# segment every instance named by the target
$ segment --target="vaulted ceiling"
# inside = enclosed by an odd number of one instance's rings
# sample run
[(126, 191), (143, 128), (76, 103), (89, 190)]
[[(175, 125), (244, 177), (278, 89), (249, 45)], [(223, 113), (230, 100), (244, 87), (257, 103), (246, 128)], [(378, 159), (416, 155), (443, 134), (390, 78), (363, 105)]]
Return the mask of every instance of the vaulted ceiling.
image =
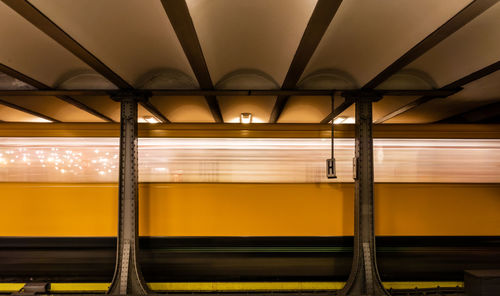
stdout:
[[(463, 89), (447, 97), (423, 96), (387, 96), (374, 104), (374, 119), (376, 123), (491, 122), (500, 122), (500, 4), (497, 0), (386, 0), (374, 1), (352, 0), (81, 0), (1, 0), (0, 5), (0, 90), (181, 89), (227, 90), (276, 89), (332, 90), (337, 89)], [(354, 114), (354, 106), (337, 95), (333, 113), (329, 96), (193, 96), (153, 96), (139, 107), (140, 120), (151, 116), (162, 122), (239, 122), (240, 113), (252, 113), (254, 122), (289, 123), (313, 123), (328, 122), (334, 117), (351, 118)], [(119, 104), (106, 96), (0, 96), (0, 122), (107, 122), (119, 120)]]

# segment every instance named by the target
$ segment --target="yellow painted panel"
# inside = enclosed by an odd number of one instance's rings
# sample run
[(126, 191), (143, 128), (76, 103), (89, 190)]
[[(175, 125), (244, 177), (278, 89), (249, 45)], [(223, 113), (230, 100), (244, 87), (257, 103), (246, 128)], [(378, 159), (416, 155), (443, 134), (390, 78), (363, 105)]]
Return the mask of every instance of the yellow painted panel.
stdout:
[(0, 283), (0, 293), (11, 292), (15, 292), (20, 290), (25, 284), (26, 283)]
[(268, 236), (279, 235), (284, 236), (349, 235), (353, 233), (353, 207), (352, 198), (354, 193), (352, 184), (205, 184), (151, 184), (141, 187), (140, 211), (141, 215), (140, 231), (141, 235), (202, 236), (206, 235), (225, 236)]
[(88, 293), (91, 292), (103, 292), (107, 291), (110, 285), (109, 283), (51, 283), (50, 286), (50, 291), (53, 292), (59, 292), (57, 293), (66, 292), (71, 293), (80, 292), (84, 291)]
[[(169, 184), (153, 183), (140, 185), (140, 235), (147, 236), (340, 236), (353, 234), (353, 208), (354, 184), (189, 184), (175, 183)], [(375, 184), (376, 233), (382, 235), (500, 235), (500, 184)], [(0, 236), (115, 236), (117, 229), (117, 184), (48, 184), (26, 183), (0, 183)]]
[(466, 236), (470, 235), (483, 236), (500, 236), (500, 188), (500, 184), (376, 184), (375, 189), (375, 206), (376, 214), (375, 223), (377, 235), (389, 235), (393, 236), (404, 235)]
[(117, 201), (116, 197), (118, 193), (117, 186), (113, 184), (54, 184), (32, 183), (0, 183), (0, 236), (117, 236)]

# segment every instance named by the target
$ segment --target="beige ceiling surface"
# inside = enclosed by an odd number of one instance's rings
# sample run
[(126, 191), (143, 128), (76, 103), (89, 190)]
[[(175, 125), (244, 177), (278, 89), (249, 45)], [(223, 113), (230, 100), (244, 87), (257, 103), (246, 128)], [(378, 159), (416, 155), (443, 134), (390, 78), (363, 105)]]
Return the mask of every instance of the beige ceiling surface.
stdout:
[[(291, 96), (289, 99), (277, 123), (317, 123), (324, 119), (327, 115), (331, 113), (331, 97), (327, 96)], [(335, 96), (335, 109), (343, 102), (343, 98)]]
[[(28, 0), (31, 4), (112, 70), (136, 88), (153, 89), (195, 89), (200, 87), (160, 0)], [(278, 89), (282, 84), (316, 4), (315, 0), (186, 0), (215, 89)], [(377, 0), (343, 0), (303, 73), (297, 87), (301, 89), (347, 89), (360, 88), (467, 6), (472, 0)], [(427, 89), (438, 88), (494, 63), (500, 61), (500, 3), (497, 3), (380, 84), (381, 89)], [(10, 8), (0, 1), (0, 63), (54, 88), (67, 89), (116, 88), (111, 83)], [(500, 70), (465, 86), (464, 90), (446, 99), (436, 99), (391, 119), (386, 123), (426, 123), (435, 122), (500, 100)], [(170, 122), (202, 122), (213, 123), (214, 119), (205, 98), (201, 96), (179, 96), (175, 97), (153, 97), (149, 100)], [(57, 98), (56, 97), (0, 97), (4, 100), (65, 122), (99, 122), (103, 120)], [(254, 122), (268, 122), (277, 97), (244, 96), (217, 96), (224, 122), (239, 122), (240, 113), (252, 113)], [(318, 123), (331, 112), (330, 97), (296, 96), (289, 98), (277, 123)], [(106, 97), (79, 96), (74, 98), (115, 121), (119, 121), (120, 111), (119, 104)], [(387, 97), (373, 104), (373, 116), (376, 121), (419, 97)], [(0, 105), (0, 121), (45, 121), (38, 117)], [(0, 77), (0, 89), (27, 89), (26, 85), (2, 73)], [(338, 116), (350, 118), (354, 116), (354, 105)], [(139, 105), (139, 118), (153, 115)], [(336, 106), (344, 100), (337, 96)]]
[(436, 81), (439, 87), (446, 85), (495, 62), (500, 60), (500, 3), (497, 3), (465, 26), (437, 45), (407, 67), (411, 69), (417, 69), (427, 73)]
[(373, 104), (373, 121), (377, 120), (403, 106), (419, 98), (418, 96), (386, 96), (381, 100)]
[(120, 106), (119, 102), (114, 101), (110, 98), (105, 96), (79, 96), (73, 98), (77, 100), (99, 112), (115, 121), (119, 122), (120, 118)]
[(215, 122), (204, 97), (194, 96), (170, 97), (162, 97), (159, 96), (150, 98), (150, 102), (156, 106), (171, 122), (207, 122), (212, 123)]
[(160, 1), (142, 0), (108, 0), (104, 1), (82, 0), (75, 1), (61, 0), (31, 0), (30, 2), (83, 46), (129, 83), (133, 85), (149, 72), (164, 68), (173, 68), (194, 77), (186, 57), (172, 27)]
[(444, 1), (428, 0), (400, 0), (396, 1), (390, 0), (369, 1), (361, 0), (349, 0), (343, 2), (311, 59), (302, 78), (316, 71), (327, 68), (342, 70), (353, 76), (360, 88), (362, 86), (453, 16), (468, 4), (471, 0), (448, 0)]
[(139, 103), (138, 108), (138, 118), (141, 122), (142, 121), (141, 119), (145, 117), (149, 117), (153, 116), (154, 117), (150, 112), (141, 105)]
[[(375, 121), (384, 116), (405, 105), (418, 98), (414, 96), (387, 96), (381, 100), (373, 103), (372, 113), (373, 121)], [(353, 120), (355, 116), (355, 105), (353, 104), (340, 114), (339, 113), (339, 117), (347, 118)], [(343, 100), (342, 98), (336, 99), (335, 105), (338, 106)], [(295, 116), (296, 117), (301, 116), (300, 110), (297, 110)], [(327, 112), (320, 120), (314, 121), (316, 123), (322, 120), (322, 119), (331, 112)], [(294, 118), (290, 118), (288, 122), (294, 122)], [(328, 103), (329, 109), (332, 104)]]
[(420, 106), (393, 119), (386, 123), (429, 123), (441, 120), (477, 107), (500, 101), (500, 71), (486, 77), (466, 85), (464, 90), (450, 97), (442, 99), (436, 99)]
[(103, 120), (82, 110), (55, 97), (44, 96), (32, 97), (17, 96), (15, 97), (2, 97), (1, 99), (25, 108), (33, 110), (61, 121), (70, 122), (103, 122)]
[(46, 120), (40, 118), (27, 113), (10, 108), (3, 105), (0, 105), (0, 119), (1, 121), (12, 122), (46, 122)]
[(214, 85), (225, 75), (239, 69), (257, 69), (270, 75), (280, 86), (283, 81), (315, 5), (315, 0), (221, 0), (188, 0), (187, 2)]
[(32, 78), (50, 86), (55, 85), (60, 77), (69, 73), (83, 70), (92, 71), (89, 67), (57, 43), (40, 31), (30, 23), (2, 2), (0, 2), (0, 62)]

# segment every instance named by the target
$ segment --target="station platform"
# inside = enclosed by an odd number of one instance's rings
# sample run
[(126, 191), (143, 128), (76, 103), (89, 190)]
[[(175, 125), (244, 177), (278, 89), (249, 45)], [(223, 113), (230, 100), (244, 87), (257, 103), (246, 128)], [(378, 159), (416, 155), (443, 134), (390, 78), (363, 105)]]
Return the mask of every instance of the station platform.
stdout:
[[(188, 282), (157, 282), (155, 283), (148, 283), (148, 287), (155, 293), (173, 295), (208, 295), (219, 294), (228, 296), (233, 295), (334, 295), (344, 286), (345, 282)], [(463, 295), (464, 287), (463, 282), (384, 282), (384, 287), (393, 295)], [(85, 294), (89, 295), (96, 294), (104, 294), (111, 283), (51, 283), (48, 287), (48, 294), (66, 295)], [(0, 294), (9, 295), (21, 290), (26, 283), (0, 283)]]

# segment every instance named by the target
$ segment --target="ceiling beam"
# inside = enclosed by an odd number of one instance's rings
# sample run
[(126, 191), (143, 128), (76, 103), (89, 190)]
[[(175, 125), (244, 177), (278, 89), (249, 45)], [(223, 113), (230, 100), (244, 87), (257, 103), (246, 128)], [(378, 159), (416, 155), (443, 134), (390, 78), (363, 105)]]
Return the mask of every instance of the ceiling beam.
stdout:
[[(281, 88), (285, 90), (295, 88), (307, 65), (335, 15), (343, 0), (318, 0), (295, 54)], [(271, 123), (276, 123), (280, 116), (290, 96), (282, 95), (278, 96), (272, 110), (269, 121)]]
[[(464, 77), (445, 86), (439, 89), (444, 90), (457, 89), (458, 87), (462, 87), (467, 84), (482, 78), (495, 72), (500, 70), (500, 61), (487, 66)], [(433, 96), (427, 95), (419, 98), (401, 107), (378, 119), (373, 123), (382, 123), (391, 119), (399, 115), (415, 108), (425, 103), (438, 98), (443, 98), (443, 96)]]
[[(381, 72), (361, 88), (364, 89), (374, 89), (393, 75), (414, 61), (442, 41), (464, 26), (476, 17), (498, 2), (498, 0), (475, 0), (438, 28)], [(333, 119), (327, 116), (322, 121), (331, 120)], [(421, 98), (420, 102), (425, 103), (426, 99)]]
[[(233, 90), (229, 89), (221, 90), (204, 90), (196, 89), (192, 90), (186, 89), (177, 90), (165, 89), (153, 89), (149, 90), (139, 90), (125, 91), (128, 93), (143, 97), (156, 96), (162, 96), (166, 97), (171, 96), (277, 96), (281, 95), (294, 96), (329, 96), (333, 95), (336, 91), (329, 90), (309, 90), (305, 89), (293, 90)], [(0, 90), (0, 95), (5, 96), (100, 96), (115, 96), (119, 95), (124, 91), (118, 90), (94, 90), (90, 89), (84, 90), (68, 90), (52, 89), (50, 90)], [(445, 96), (450, 95), (462, 89), (457, 87), (457, 89), (405, 90), (387, 90), (379, 89), (370, 91), (358, 90), (336, 90), (344, 95), (348, 95), (352, 96), (352, 92), (357, 93), (362, 92), (377, 96), (389, 95), (392, 96), (417, 96), (421, 95), (438, 96)]]
[[(104, 77), (121, 89), (134, 89), (131, 85), (122, 78), (107, 66), (59, 27), (40, 11), (26, 0), (1, 0), (7, 5), (40, 30), (50, 37)], [(162, 122), (169, 122), (163, 114), (155, 107), (150, 103), (141, 102), (144, 108), (145, 108)], [(75, 99), (67, 98), (63, 98), (64, 101), (70, 102)]]
[[(205, 90), (213, 90), (214, 88), (210, 75), (202, 50), (187, 4), (185, 0), (161, 0), (162, 4), (186, 56), (201, 88)], [(222, 114), (216, 97), (212, 95), (206, 95), (205, 98), (215, 122), (223, 122)]]
[(52, 122), (61, 122), (61, 121), (35, 111), (20, 106), (6, 101), (0, 99), (0, 105), (3, 105), (16, 110), (35, 116)]
[[(23, 74), (5, 65), (0, 63), (0, 72), (1, 72), (40, 90), (53, 90), (49, 86)], [(55, 95), (55, 97), (78, 108), (95, 116), (107, 122), (115, 122), (111, 118), (86, 105), (75, 99), (67, 95)]]

